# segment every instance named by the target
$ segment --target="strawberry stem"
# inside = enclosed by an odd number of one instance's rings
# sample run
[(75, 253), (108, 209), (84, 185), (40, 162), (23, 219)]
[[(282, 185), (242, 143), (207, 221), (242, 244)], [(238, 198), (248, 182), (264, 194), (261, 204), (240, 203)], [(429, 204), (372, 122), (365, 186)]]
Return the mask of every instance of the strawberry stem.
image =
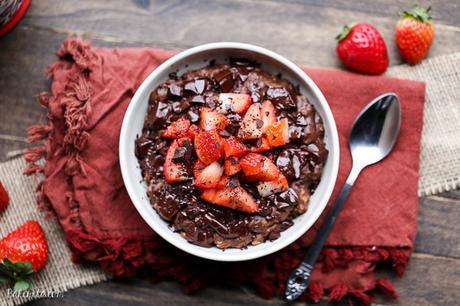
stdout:
[(341, 33), (336, 36), (336, 40), (339, 42), (345, 39), (349, 34), (353, 28), (357, 23), (350, 23), (352, 24), (345, 25), (343, 28)]
[(0, 283), (6, 283), (12, 281), (15, 283), (14, 288), (15, 291), (21, 291), (28, 290), (32, 288), (32, 284), (30, 280), (30, 276), (35, 273), (30, 262), (20, 262), (12, 263), (9, 259), (5, 258), (0, 263)]
[(430, 15), (431, 7), (425, 8), (421, 7), (416, 4), (414, 4), (412, 8), (407, 11), (405, 11), (400, 15), (404, 18), (412, 18), (425, 23), (431, 23), (432, 19), (432, 16)]

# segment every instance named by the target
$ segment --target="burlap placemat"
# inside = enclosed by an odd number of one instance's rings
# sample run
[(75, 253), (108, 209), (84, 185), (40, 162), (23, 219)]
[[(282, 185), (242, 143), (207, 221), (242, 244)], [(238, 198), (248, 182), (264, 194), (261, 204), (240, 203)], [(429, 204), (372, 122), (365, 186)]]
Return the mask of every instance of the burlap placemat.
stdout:
[(460, 188), (460, 67), (460, 53), (451, 54), (428, 59), (416, 66), (401, 65), (390, 68), (386, 75), (402, 78), (425, 81), (427, 90), (424, 112), (424, 124), (422, 136), (420, 175), (419, 182), (419, 196), (425, 196)]
[(38, 220), (42, 226), (46, 234), (49, 246), (49, 260), (44, 270), (33, 277), (34, 291), (29, 292), (29, 296), (20, 297), (16, 296), (11, 296), (8, 291), (8, 286), (4, 285), (0, 285), (0, 305), (5, 306), (19, 305), (31, 300), (42, 297), (54, 297), (58, 298), (62, 297), (67, 290), (100, 282), (108, 279), (109, 275), (97, 266), (88, 266), (76, 265), (71, 262), (71, 253), (67, 246), (64, 235), (56, 218), (45, 218), (43, 212), (38, 211), (34, 192), (36, 183), (29, 177), (25, 177), (22, 173), (26, 165), (23, 158), (15, 158), (13, 160), (0, 164), (0, 179), (8, 191), (10, 198), (10, 205), (6, 211), (0, 215), (0, 237), (4, 237), (8, 233), (23, 223), (27, 220), (32, 219)]
[[(425, 81), (427, 88), (424, 121), (424, 126), (422, 138), (421, 169), (419, 183), (419, 195), (428, 195), (450, 190), (460, 187), (460, 91), (456, 87), (460, 85), (460, 53), (457, 53), (425, 60), (422, 64), (415, 66), (402, 65), (390, 68), (387, 74), (391, 76)], [(0, 164), (0, 179), (5, 185), (11, 197), (11, 206), (0, 218), (0, 236), (3, 236), (27, 220), (32, 218), (40, 221), (47, 235), (50, 247), (50, 255), (49, 262), (45, 269), (34, 278), (35, 289), (53, 292), (64, 292), (70, 289), (92, 284), (107, 280), (110, 276), (98, 268), (74, 265), (70, 260), (71, 255), (57, 221), (53, 219), (47, 219), (36, 209), (35, 192), (35, 183), (29, 178), (23, 176), (22, 172), (25, 167), (25, 163), (22, 158), (18, 158)], [(38, 297), (10, 297), (6, 286), (0, 286), (0, 305), (18, 305)]]

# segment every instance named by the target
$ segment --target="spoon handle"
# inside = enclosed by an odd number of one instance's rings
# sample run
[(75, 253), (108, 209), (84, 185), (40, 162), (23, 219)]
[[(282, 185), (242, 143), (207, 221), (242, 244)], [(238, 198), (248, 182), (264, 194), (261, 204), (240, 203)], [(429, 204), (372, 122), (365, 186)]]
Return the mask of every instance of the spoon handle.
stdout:
[(312, 270), (315, 263), (327, 239), (344, 204), (355, 181), (361, 170), (360, 168), (354, 167), (351, 172), (344, 185), (329, 214), (320, 229), (314, 241), (310, 246), (306, 255), (300, 265), (291, 273), (286, 285), (285, 295), (287, 300), (293, 301), (299, 297), (308, 287)]

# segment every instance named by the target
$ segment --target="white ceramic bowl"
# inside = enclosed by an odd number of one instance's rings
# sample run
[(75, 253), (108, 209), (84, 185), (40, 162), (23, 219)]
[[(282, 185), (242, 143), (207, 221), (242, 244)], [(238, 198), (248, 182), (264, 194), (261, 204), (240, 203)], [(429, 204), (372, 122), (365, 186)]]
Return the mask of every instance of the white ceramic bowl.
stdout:
[[(323, 211), (330, 197), (336, 181), (339, 163), (339, 148), (338, 135), (334, 118), (325, 98), (314, 82), (295, 64), (278, 54), (260, 47), (248, 44), (229, 42), (222, 42), (202, 45), (183, 51), (164, 62), (147, 77), (138, 89), (132, 99), (124, 117), (120, 135), (119, 152), (121, 170), (126, 188), (133, 203), (142, 217), (154, 231), (170, 243), (188, 253), (208, 259), (220, 261), (243, 261), (265, 256), (281, 249), (293, 242), (308, 230), (318, 218)], [(146, 185), (143, 181), (138, 161), (135, 155), (135, 137), (141, 133), (148, 104), (149, 94), (161, 83), (168, 79), (168, 73), (177, 71), (179, 75), (186, 71), (204, 67), (211, 60), (221, 63), (227, 61), (229, 57), (242, 57), (257, 61), (263, 69), (275, 74), (280, 73), (295, 85), (299, 85), (301, 94), (307, 96), (309, 100), (315, 107), (323, 119), (325, 130), (325, 140), (329, 153), (323, 172), (321, 181), (310, 200), (308, 211), (294, 220), (294, 225), (282, 232), (280, 237), (272, 242), (268, 241), (256, 246), (250, 246), (245, 249), (232, 249), (222, 250), (215, 247), (208, 248), (195, 245), (190, 243), (177, 233), (173, 232), (152, 207), (146, 195)]]

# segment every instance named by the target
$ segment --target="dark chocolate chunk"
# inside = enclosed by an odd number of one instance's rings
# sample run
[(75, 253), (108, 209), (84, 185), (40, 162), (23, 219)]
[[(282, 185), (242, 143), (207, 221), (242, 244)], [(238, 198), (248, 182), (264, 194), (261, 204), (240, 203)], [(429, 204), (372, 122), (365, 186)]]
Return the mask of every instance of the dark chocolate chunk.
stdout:
[(187, 113), (189, 118), (192, 123), (194, 123), (198, 122), (200, 118), (198, 113), (197, 112), (193, 110), (189, 110)]
[(201, 104), (205, 104), (205, 98), (204, 100), (203, 96), (199, 95), (195, 95), (192, 99), (191, 101), (192, 103)]
[(236, 178), (235, 176), (231, 178), (228, 184), (228, 187), (233, 188), (238, 187), (239, 185), (239, 179), (238, 181), (237, 176)]
[(189, 108), (190, 107), (190, 103), (186, 100), (183, 100), (179, 101), (174, 101), (172, 104), (173, 111), (176, 113), (180, 113)]
[(194, 81), (196, 82), (195, 83), (196, 93), (201, 94), (203, 93), (206, 87), (206, 80), (202, 79), (198, 79)]
[(181, 163), (185, 162), (185, 157), (186, 151), (187, 151), (185, 147), (178, 147), (175, 151), (172, 160), (175, 163)]
[(219, 135), (225, 138), (227, 138), (231, 136), (233, 134), (231, 134), (226, 130), (220, 130), (219, 133)]
[(173, 71), (175, 72), (170, 72), (168, 75), (170, 79), (175, 80), (179, 79), (178, 78), (177, 75), (177, 71)]
[(172, 83), (169, 87), (169, 91), (171, 95), (172, 96), (177, 98), (181, 98), (182, 96), (183, 88), (175, 83)]

